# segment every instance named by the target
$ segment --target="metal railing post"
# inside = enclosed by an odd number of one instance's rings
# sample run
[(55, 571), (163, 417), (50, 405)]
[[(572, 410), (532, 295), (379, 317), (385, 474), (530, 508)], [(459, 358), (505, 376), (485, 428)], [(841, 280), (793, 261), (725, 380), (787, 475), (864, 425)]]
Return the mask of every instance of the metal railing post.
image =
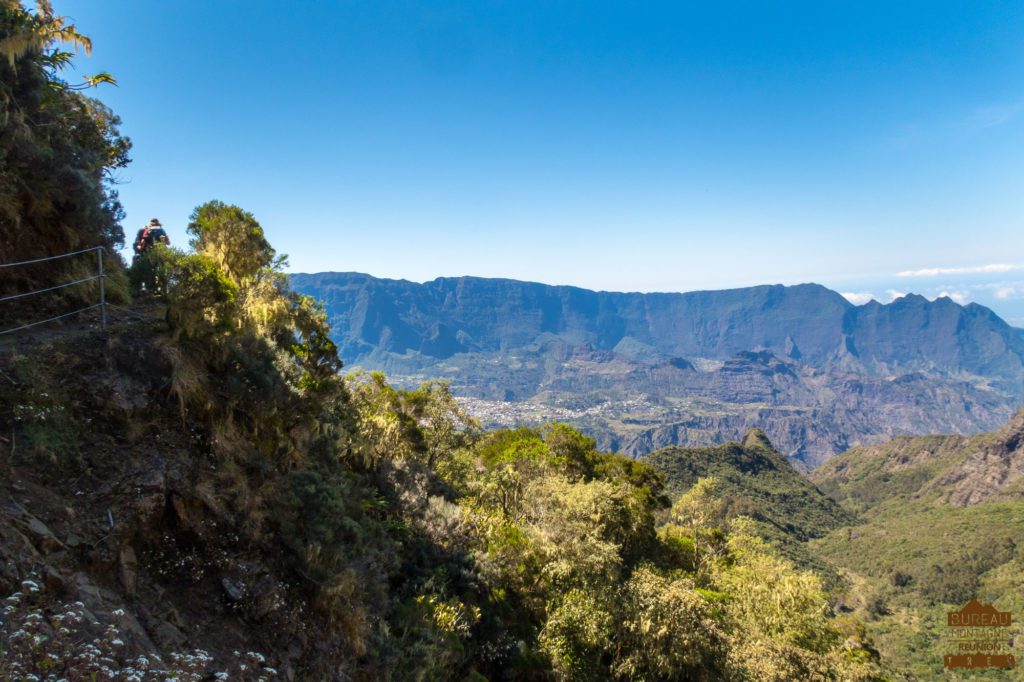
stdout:
[(90, 247), (67, 253), (15, 262), (0, 263), (0, 273), (11, 267), (28, 265), (70, 257), (95, 251), (97, 252), (97, 273), (84, 278), (64, 282), (48, 287), (23, 292), (0, 296), (0, 303), (54, 291), (99, 279), (99, 302), (69, 312), (8, 329), (0, 330), (0, 336), (34, 327), (38, 325), (69, 317), (90, 310), (101, 308), (101, 320), (104, 330), (107, 326), (107, 315), (105, 289), (105, 275), (103, 257), (105, 248), (101, 246)]
[(100, 299), (101, 321), (102, 326), (105, 330), (107, 323), (107, 314), (105, 298), (105, 281), (103, 261), (103, 247), (97, 247), (98, 261), (99, 289)]

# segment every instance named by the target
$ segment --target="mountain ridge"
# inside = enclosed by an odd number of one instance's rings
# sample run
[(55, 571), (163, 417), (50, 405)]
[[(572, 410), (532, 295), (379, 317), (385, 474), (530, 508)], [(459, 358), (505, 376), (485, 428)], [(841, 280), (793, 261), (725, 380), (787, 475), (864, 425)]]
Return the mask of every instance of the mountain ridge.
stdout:
[(962, 609), (971, 599), (990, 604), (1002, 611), (1021, 612), (1024, 602), (1019, 586), (1024, 578), (1024, 554), (1018, 545), (1024, 534), (1024, 409), (1020, 409), (999, 428), (973, 436), (935, 435), (897, 438), (882, 444), (852, 448), (811, 473), (810, 480), (857, 519), (853, 523), (808, 541), (807, 550), (852, 579), (850, 587), (840, 598), (839, 608), (858, 612), (885, 659), (899, 662), (910, 679), (937, 679), (943, 674), (940, 664), (948, 643), (944, 628), (948, 612)]
[(898, 438), (884, 444), (854, 448), (829, 461), (812, 474), (812, 479), (836, 500), (866, 507), (876, 498), (913, 500), (956, 507), (968, 507), (991, 501), (1024, 499), (1024, 407), (996, 431), (971, 436), (943, 435)]
[[(863, 367), (874, 373), (912, 367), (995, 375), (1005, 379), (1024, 380), (1024, 343), (1019, 332), (986, 307), (973, 303), (963, 306), (944, 296), (932, 301), (912, 293), (885, 304), (873, 301), (857, 306), (829, 288), (814, 283), (761, 285), (731, 289), (682, 292), (613, 292), (503, 278), (441, 277), (425, 282), (378, 278), (362, 273), (292, 273), (291, 280), (298, 290), (324, 299), (344, 357), (351, 364), (376, 351), (404, 354), (411, 352), (442, 359), (460, 352), (496, 350), (524, 345), (546, 332), (570, 341), (610, 350), (626, 338), (649, 345), (668, 357), (688, 355), (721, 359), (741, 351), (768, 350), (815, 365), (857, 358)], [(526, 325), (516, 332), (501, 323), (499, 313), (518, 312)], [(929, 332), (930, 353), (913, 342), (921, 335), (899, 334), (908, 331)]]
[(813, 481), (802, 475), (775, 448), (763, 431), (755, 428), (748, 431), (741, 441), (731, 441), (716, 446), (701, 448), (666, 447), (644, 456), (641, 460), (666, 476), (666, 492), (673, 496), (685, 492), (701, 478), (714, 477), (719, 483), (719, 495), (728, 500), (726, 516), (747, 515), (770, 524), (797, 540), (808, 540), (854, 522), (855, 517), (831, 498), (820, 491)]
[(636, 457), (666, 445), (705, 446), (740, 438), (751, 427), (763, 428), (784, 454), (809, 469), (851, 446), (881, 442), (895, 436), (945, 431), (967, 435), (997, 428), (1024, 402), (1024, 336), (986, 307), (911, 294), (884, 305), (875, 301), (858, 306), (820, 284), (774, 285), (680, 293), (598, 292), (571, 286), (475, 277), (441, 277), (424, 283), (378, 278), (362, 273), (291, 274), (293, 288), (322, 301), (342, 358), (349, 367), (385, 371), (398, 385), (413, 386), (428, 379), (449, 379), (457, 396), (478, 401), (473, 412), (488, 425), (538, 422), (557, 417), (583, 428), (603, 446)]

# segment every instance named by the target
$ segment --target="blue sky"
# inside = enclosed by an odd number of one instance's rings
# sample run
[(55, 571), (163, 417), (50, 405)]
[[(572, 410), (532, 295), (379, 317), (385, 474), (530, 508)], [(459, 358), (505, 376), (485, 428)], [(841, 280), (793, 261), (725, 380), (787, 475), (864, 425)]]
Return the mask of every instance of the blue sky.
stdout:
[(860, 300), (911, 291), (988, 304), (1014, 324), (1024, 324), (1024, 3), (1012, 2), (515, 2), (428, 3), (352, 2), (57, 0), (57, 7), (96, 41), (93, 56), (80, 62), (83, 72), (112, 71), (121, 85), (99, 93), (122, 117), (136, 148), (120, 188), (130, 233), (152, 216), (160, 217), (180, 245), (190, 209), (211, 197), (238, 204), (254, 212), (295, 271), (354, 270), (420, 281), (443, 275), (501, 276), (611, 290), (687, 290), (816, 280)]

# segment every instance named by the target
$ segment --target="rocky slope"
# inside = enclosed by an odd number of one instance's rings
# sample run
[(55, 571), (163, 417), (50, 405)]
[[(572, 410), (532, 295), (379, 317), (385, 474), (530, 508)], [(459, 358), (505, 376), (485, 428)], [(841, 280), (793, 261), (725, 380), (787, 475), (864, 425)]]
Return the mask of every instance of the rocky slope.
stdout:
[(818, 285), (772, 286), (681, 294), (610, 293), (505, 280), (444, 278), (421, 284), (350, 273), (293, 274), (293, 286), (324, 301), (342, 356), (350, 366), (384, 370), (394, 382), (408, 386), (432, 377), (447, 379), (486, 425), (562, 419), (586, 429), (602, 445), (636, 457), (668, 445), (704, 446), (740, 438), (749, 428), (762, 428), (781, 451), (804, 468), (811, 468), (854, 445), (881, 443), (894, 436), (939, 432), (970, 434), (997, 428), (1024, 402), (1024, 344), (1020, 334), (984, 307), (910, 295), (886, 305), (853, 306), (838, 294)]
[(880, 445), (855, 448), (828, 462), (812, 474), (815, 481), (837, 499), (867, 506), (878, 500), (906, 499), (926, 500), (932, 503), (964, 507), (990, 502), (1024, 498), (1024, 408), (997, 431), (970, 437), (952, 436), (902, 437)]
[[(140, 323), (134, 316), (112, 324), (109, 335), (97, 328), (57, 329), (0, 345), (0, 412), (5, 422), (0, 430), (0, 593), (65, 604), (80, 616), (102, 649), (115, 641), (102, 635), (108, 627), (115, 627), (120, 656), (180, 655), (185, 664), (237, 672), (239, 664), (251, 671), (239, 679), (334, 679), (318, 666), (345, 657), (322, 638), (324, 620), (311, 609), (310, 584), (286, 562), (286, 554), (260, 531), (266, 520), (250, 519), (224, 502), (231, 497), (224, 490), (243, 473), (231, 473), (211, 453), (203, 425), (186, 416), (170, 394), (175, 349), (167, 343), (163, 316), (153, 311), (154, 320)], [(60, 646), (60, 638), (51, 630), (40, 635), (53, 646)], [(85, 675), (87, 661), (74, 671)]]

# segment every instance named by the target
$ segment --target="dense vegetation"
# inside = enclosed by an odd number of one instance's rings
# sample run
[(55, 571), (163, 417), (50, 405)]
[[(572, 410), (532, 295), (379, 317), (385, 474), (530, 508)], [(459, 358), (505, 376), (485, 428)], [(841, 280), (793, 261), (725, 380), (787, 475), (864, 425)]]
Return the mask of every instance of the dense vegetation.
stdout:
[(778, 531), (799, 540), (820, 536), (853, 520), (853, 516), (820, 491), (804, 476), (798, 473), (782, 454), (778, 453), (759, 429), (750, 430), (743, 442), (702, 448), (664, 448), (644, 457), (644, 461), (665, 474), (668, 492), (677, 494), (689, 489), (701, 478), (713, 477), (719, 482), (720, 496), (725, 504), (724, 512), (727, 517), (746, 515), (771, 526)]
[[(860, 516), (857, 522), (812, 542), (811, 550), (846, 573), (852, 583), (842, 605), (859, 613), (885, 659), (899, 662), (900, 670), (921, 680), (942, 676), (941, 656), (949, 649), (945, 612), (960, 608), (972, 597), (1018, 615), (1024, 607), (1020, 586), (1024, 583), (1024, 557), (1019, 546), (1024, 534), (1024, 506), (1019, 493), (1021, 480), (1013, 468), (1020, 458), (1024, 419), (1024, 410), (999, 431), (971, 437), (939, 436), (897, 438), (883, 445), (854, 448), (814, 473), (815, 482)], [(1022, 679), (1017, 670), (998, 679)]]
[(692, 490), (695, 485), (711, 486), (713, 503), (704, 505), (714, 526), (725, 526), (736, 517), (748, 517), (755, 532), (800, 568), (811, 569), (822, 578), (831, 593), (844, 587), (844, 582), (832, 566), (808, 549), (806, 541), (852, 523), (856, 517), (822, 492), (806, 477), (795, 470), (783, 455), (775, 450), (763, 432), (753, 428), (741, 442), (730, 442), (717, 446), (698, 448), (667, 447), (647, 455), (642, 460), (665, 476), (667, 493), (674, 497)]
[[(321, 646), (303, 656), (302, 676), (319, 677), (340, 673), (372, 678), (433, 679), (488, 677), (591, 679), (868, 679), (875, 671), (874, 655), (854, 626), (833, 620), (819, 579), (779, 558), (743, 520), (708, 517), (712, 491), (700, 483), (670, 506), (661, 476), (644, 463), (597, 451), (593, 441), (564, 425), (483, 433), (462, 413), (446, 385), (433, 383), (412, 391), (396, 391), (380, 374), (343, 377), (321, 313), (310, 300), (289, 291), (278, 258), (252, 215), (236, 207), (211, 202), (196, 209), (189, 226), (193, 250), (187, 253), (159, 247), (131, 270), (133, 278), (148, 285), (142, 296), (165, 308), (168, 328), (146, 370), (157, 374), (193, 445), (197, 482), (212, 505), (230, 510), (235, 544), (274, 553), (290, 575), (289, 606), (248, 616), (256, 629), (285, 620), (279, 609), (301, 607)], [(45, 409), (20, 411), (17, 439), (37, 458), (58, 457), (51, 475), (79, 480), (102, 454), (62, 457), (84, 428), (87, 413), (54, 380), (67, 366), (51, 357), (41, 368), (24, 356), (13, 369), (32, 395), (4, 392), (4, 410), (48, 400)], [(142, 566), (183, 589), (204, 579), (203, 559), (222, 550), (196, 548), (194, 539), (180, 545), (183, 556), (148, 557)], [(57, 602), (47, 614), (67, 611)]]
[[(88, 352), (13, 357), (0, 392), (0, 411), (13, 417), (11, 439), (25, 455), (9, 462), (74, 497), (102, 470), (131, 465), (112, 456), (124, 432), (156, 432), (187, 456), (178, 459), (194, 489), (190, 498), (159, 492), (152, 516), (159, 526), (124, 521), (120, 527), (133, 529), (113, 558), (106, 558), (102, 536), (82, 558), (58, 552), (61, 562), (90, 561), (122, 572), (106, 589), (123, 589), (128, 603), (142, 580), (160, 580), (164, 589), (184, 593), (209, 580), (209, 566), (225, 571), (263, 562), (284, 578), (265, 601), (247, 600), (247, 588), (220, 577), (232, 624), (271, 646), (251, 659), (276, 665), (287, 659), (300, 679), (851, 680), (878, 678), (877, 656), (856, 622), (834, 618), (819, 578), (779, 556), (744, 515), (712, 513), (721, 502), (712, 479), (699, 480), (671, 504), (661, 475), (647, 464), (598, 451), (593, 440), (564, 425), (484, 432), (462, 412), (445, 384), (429, 383), (410, 391), (397, 390), (378, 374), (344, 376), (323, 312), (312, 300), (288, 289), (284, 259), (272, 249), (254, 215), (214, 200), (194, 210), (188, 252), (158, 246), (130, 270), (143, 306), (165, 311), (166, 328), (149, 337), (136, 329), (134, 356), (113, 340), (97, 352), (105, 368), (90, 367)], [(126, 159), (112, 114), (76, 94), (53, 73), (70, 58), (56, 43), (88, 44), (42, 3), (35, 13), (7, 0), (2, 6), (5, 98), (27, 89), (39, 120), (9, 109), (4, 124), (5, 154), (29, 140), (38, 154), (3, 166), (21, 179), (4, 178), (4, 210), (20, 245), (45, 244), (47, 250), (120, 241), (114, 197), (102, 184), (103, 173)], [(1, 627), (0, 678), (84, 676), (159, 680), (159, 673), (114, 648), (120, 639), (86, 637), (81, 607), (49, 599), (36, 581), (4, 570), (3, 585), (15, 589)], [(111, 395), (145, 379), (155, 388), (144, 412), (126, 406), (109, 420), (63, 386), (73, 373), (113, 372)], [(214, 649), (183, 658), (165, 651), (181, 679), (196, 679), (229, 663), (212, 632), (196, 632), (188, 640)], [(95, 150), (79, 184), (66, 185), (59, 147), (64, 143)], [(51, 569), (44, 583), (68, 590), (68, 581)], [(18, 193), (33, 173), (33, 197)], [(115, 354), (137, 359), (118, 371)], [(43, 139), (39, 121), (56, 123)], [(88, 658), (98, 668), (74, 668)], [(212, 521), (186, 525), (205, 514)]]
[[(18, 0), (1, 0), (0, 5), (0, 250), (4, 261), (29, 260), (99, 246), (112, 249), (123, 244), (122, 212), (114, 186), (115, 172), (127, 164), (131, 144), (119, 131), (120, 120), (101, 101), (87, 96), (81, 91), (114, 80), (105, 73), (71, 84), (60, 76), (71, 63), (74, 50), (91, 50), (91, 41), (51, 9), (49, 2), (40, 2), (33, 12), (23, 8)], [(94, 273), (96, 256), (80, 257), (6, 270), (0, 284), (0, 295), (25, 292), (63, 281), (76, 280)], [(41, 299), (5, 303), (2, 319), (11, 320), (21, 317), (27, 305), (35, 309), (50, 306), (63, 312), (84, 301), (95, 303), (95, 284), (71, 287)], [(123, 294), (116, 261), (109, 261), (111, 295)]]

